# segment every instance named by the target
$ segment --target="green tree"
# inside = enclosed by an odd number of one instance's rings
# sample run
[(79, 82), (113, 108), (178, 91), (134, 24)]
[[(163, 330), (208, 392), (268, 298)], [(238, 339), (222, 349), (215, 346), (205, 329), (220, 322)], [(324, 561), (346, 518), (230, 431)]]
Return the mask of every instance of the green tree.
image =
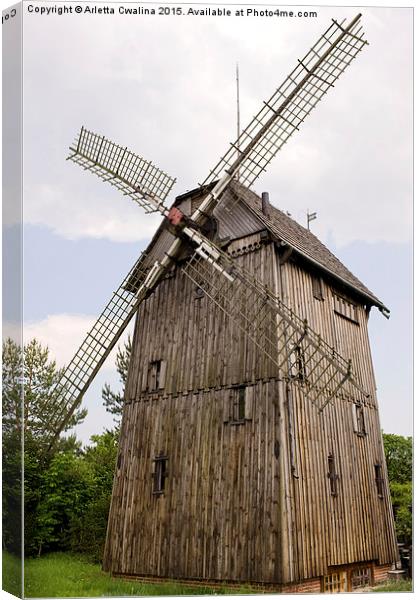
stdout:
[(110, 505), (113, 481), (114, 471), (118, 448), (117, 431), (107, 431), (100, 435), (96, 435), (91, 438), (93, 444), (85, 448), (83, 460), (90, 473), (92, 494), (91, 498), (81, 513), (74, 513), (71, 523), (71, 550), (87, 554), (96, 561), (102, 560), (105, 541), (108, 516)]
[[(2, 378), (3, 392), (2, 404), (3, 410), (3, 435), (13, 432), (24, 435), (25, 443), (37, 442), (40, 448), (53, 433), (52, 425), (54, 416), (61, 408), (61, 396), (53, 389), (63, 373), (63, 369), (58, 369), (55, 360), (50, 360), (48, 347), (43, 347), (35, 338), (22, 348), (8, 337), (3, 343), (3, 374)], [(82, 409), (75, 412), (65, 427), (66, 431), (83, 421), (87, 413), (86, 409)]]
[[(107, 411), (113, 415), (116, 426), (116, 430), (119, 430), (120, 421), (122, 416), (124, 400), (124, 392), (116, 392), (112, 391), (110, 385), (106, 383), (102, 389), (102, 395), (103, 403)], [(132, 349), (132, 344), (131, 337), (129, 336), (122, 346), (118, 346), (116, 361), (116, 366), (120, 379), (122, 385), (124, 390), (127, 379), (129, 365)]]
[(412, 541), (412, 479), (413, 457), (413, 445), (411, 437), (405, 437), (393, 434), (383, 434), (384, 448), (387, 466), (393, 509), (395, 517), (396, 531), (399, 542), (411, 545)]
[[(69, 446), (75, 447), (74, 439), (60, 440), (53, 452), (47, 455), (45, 451), (54, 432), (52, 428), (53, 418), (57, 411), (61, 409), (61, 397), (53, 390), (63, 371), (57, 368), (55, 361), (50, 360), (48, 348), (44, 348), (34, 338), (22, 348), (8, 337), (3, 343), (2, 351), (3, 363), (2, 381), (3, 387), (2, 403), (3, 415), (3, 545), (14, 552), (20, 552), (21, 528), (21, 460), (22, 448), (21, 443), (23, 435), (25, 472), (24, 491), (25, 526), (25, 543), (33, 550), (37, 533), (37, 510), (42, 497), (43, 477), (56, 453)], [(87, 410), (77, 410), (67, 424), (65, 431), (81, 422), (87, 414)]]
[(41, 493), (37, 509), (34, 515), (34, 532), (29, 542), (31, 546), (27, 548), (32, 554), (36, 551), (39, 556), (44, 551), (62, 550), (70, 546), (70, 526), (73, 519), (79, 517), (92, 499), (94, 494), (94, 484), (92, 474), (82, 455), (75, 454), (73, 450), (58, 451), (52, 459), (47, 470), (41, 474)]
[(393, 434), (383, 434), (384, 448), (388, 473), (390, 481), (396, 482), (401, 484), (411, 482), (412, 480), (413, 458), (413, 447), (412, 438)]

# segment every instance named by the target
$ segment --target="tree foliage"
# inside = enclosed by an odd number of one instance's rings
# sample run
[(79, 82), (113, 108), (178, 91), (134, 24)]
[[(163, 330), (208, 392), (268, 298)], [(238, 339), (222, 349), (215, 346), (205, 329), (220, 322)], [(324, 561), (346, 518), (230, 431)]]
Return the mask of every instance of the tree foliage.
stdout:
[(412, 438), (393, 434), (383, 434), (384, 446), (387, 468), (390, 481), (396, 482), (401, 484), (411, 482), (412, 478), (413, 460), (413, 447)]
[[(15, 553), (20, 553), (21, 509), (21, 472), (22, 434), (24, 441), (24, 466), (25, 554), (33, 556), (52, 551), (72, 550), (85, 553), (98, 560), (102, 559), (112, 489), (114, 468), (117, 451), (117, 429), (92, 437), (90, 445), (83, 448), (74, 435), (61, 438), (51, 453), (45, 454), (45, 448), (51, 437), (52, 430), (50, 426), (55, 411), (59, 408), (60, 399), (52, 390), (62, 373), (49, 357), (49, 350), (33, 340), (22, 349), (9, 338), (3, 345), (3, 546)], [(121, 380), (125, 383), (131, 343), (129, 339), (123, 348), (118, 350), (117, 367)], [(122, 396), (109, 396), (109, 408), (113, 414), (118, 415), (122, 412)], [(86, 410), (78, 410), (67, 423), (66, 431), (81, 422), (86, 416)]]
[(100, 435), (92, 436), (93, 445), (86, 447), (83, 459), (89, 470), (91, 478), (91, 498), (81, 513), (73, 516), (70, 526), (70, 546), (73, 551), (85, 553), (95, 560), (102, 561), (111, 497), (114, 471), (118, 447), (117, 442), (117, 433), (113, 431), (108, 431)]
[[(9, 338), (3, 342), (2, 353), (3, 363), (2, 380), (3, 390), (2, 399), (3, 421), (2, 425), (3, 439), (3, 542), (6, 547), (15, 552), (19, 552), (21, 543), (21, 482), (22, 438), (24, 442), (23, 456), (25, 467), (24, 494), (25, 526), (25, 545), (28, 541), (31, 548), (37, 536), (37, 511), (42, 499), (42, 479), (55, 455), (46, 456), (45, 451), (53, 433), (51, 424), (56, 411), (60, 409), (61, 399), (54, 390), (55, 385), (61, 377), (62, 371), (57, 368), (55, 361), (50, 360), (48, 348), (44, 348), (34, 338), (22, 348)], [(77, 410), (69, 420), (65, 431), (84, 420), (87, 410)], [(74, 446), (74, 440), (60, 440), (55, 452), (60, 452), (64, 447)]]
[[(124, 392), (113, 392), (109, 384), (106, 383), (102, 390), (102, 395), (103, 403), (107, 411), (113, 415), (116, 426), (118, 430), (123, 410), (124, 396)], [(118, 346), (116, 361), (116, 366), (120, 379), (120, 381), (124, 390), (127, 379), (129, 365), (132, 349), (132, 343), (131, 338), (129, 335), (122, 347)]]
[[(25, 444), (35, 442), (34, 447), (42, 448), (42, 443), (54, 433), (52, 429), (53, 417), (60, 409), (61, 397), (53, 389), (63, 373), (63, 369), (58, 369), (55, 360), (50, 360), (48, 347), (43, 347), (35, 338), (22, 348), (8, 337), (3, 343), (3, 374), (2, 378), (3, 392), (2, 406), (3, 410), (3, 435), (15, 433), (24, 435)], [(66, 425), (65, 431), (80, 423), (86, 417), (87, 411), (83, 409), (75, 412)]]
[(398, 541), (411, 546), (412, 540), (412, 479), (413, 457), (413, 445), (411, 437), (405, 437), (393, 434), (383, 434), (384, 448), (385, 453), (390, 486), (390, 490), (395, 518), (396, 530)]

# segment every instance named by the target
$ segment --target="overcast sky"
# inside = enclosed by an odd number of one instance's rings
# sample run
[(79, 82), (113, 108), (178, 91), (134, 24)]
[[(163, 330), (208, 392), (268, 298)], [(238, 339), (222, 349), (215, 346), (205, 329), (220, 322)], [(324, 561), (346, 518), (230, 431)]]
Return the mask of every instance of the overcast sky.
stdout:
[[(319, 214), (311, 229), (393, 312), (388, 322), (375, 309), (371, 316), (371, 345), (375, 362), (382, 427), (387, 433), (412, 434), (412, 13), (411, 9), (308, 7), (318, 12), (317, 18), (184, 17), (101, 15), (48, 15), (25, 14), (24, 78), (25, 92), (25, 306), (26, 334), (47, 343), (60, 365), (69, 361), (88, 328), (152, 235), (160, 219), (144, 215), (138, 207), (110, 187), (65, 159), (68, 147), (82, 125), (127, 146), (178, 179), (170, 200), (201, 182), (235, 138), (235, 64), (240, 64), (241, 123), (244, 127), (330, 23), (330, 18), (351, 18), (360, 11), (369, 43), (273, 162), (267, 172), (253, 185), (256, 192), (269, 191), (271, 202), (304, 224), (307, 208)], [(110, 359), (85, 399), (90, 413), (78, 433), (84, 441), (111, 422), (101, 407), (100, 390), (103, 381), (117, 381)], [(5, 235), (12, 235), (15, 225), (9, 217)]]

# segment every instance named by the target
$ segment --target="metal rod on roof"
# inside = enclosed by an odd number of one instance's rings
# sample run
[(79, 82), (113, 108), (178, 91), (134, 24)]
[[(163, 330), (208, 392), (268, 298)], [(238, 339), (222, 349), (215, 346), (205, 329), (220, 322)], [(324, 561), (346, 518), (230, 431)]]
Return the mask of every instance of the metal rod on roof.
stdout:
[[(240, 133), (240, 100), (239, 77), (239, 65), (237, 61), (236, 66), (236, 92), (237, 114), (237, 153), (238, 159), (240, 156), (240, 147), (239, 143)], [(237, 180), (240, 181), (240, 169), (237, 172)]]
[(310, 222), (316, 219), (317, 219), (317, 212), (313, 212), (311, 213), (310, 214), (309, 209), (307, 209), (307, 229), (310, 230)]

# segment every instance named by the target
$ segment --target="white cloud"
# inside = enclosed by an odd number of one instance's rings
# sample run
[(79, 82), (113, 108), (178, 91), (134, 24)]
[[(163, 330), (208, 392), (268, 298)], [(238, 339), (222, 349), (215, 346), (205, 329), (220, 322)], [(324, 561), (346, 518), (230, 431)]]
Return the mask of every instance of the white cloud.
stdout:
[[(178, 19), (174, 28), (172, 19), (153, 20), (118, 17), (100, 20), (100, 27), (94, 17), (70, 19), (52, 17), (47, 20), (34, 17), (26, 20), (26, 179), (27, 191), (26, 220), (46, 225), (60, 235), (74, 239), (90, 237), (124, 241), (140, 240), (151, 235), (156, 223), (99, 180), (64, 163), (65, 150), (81, 124), (106, 135), (151, 160), (180, 181), (174, 192), (181, 193), (202, 181), (235, 136), (235, 64), (238, 59), (241, 70), (242, 126), (246, 124), (323, 30), (331, 17), (352, 16), (353, 9), (320, 7), (318, 19)], [(371, 43), (322, 102), (256, 185), (257, 190), (270, 189), (273, 200), (297, 214), (309, 207), (319, 211), (319, 232), (332, 230), (338, 245), (357, 240), (404, 242), (410, 236), (411, 178), (411, 11), (404, 9), (368, 9), (363, 12), (364, 27)], [(398, 42), (388, 44), (390, 36)]]
[[(96, 317), (85, 315), (55, 314), (48, 316), (40, 321), (26, 322), (24, 326), (23, 341), (25, 344), (34, 338), (44, 346), (48, 347), (50, 351), (50, 358), (56, 361), (58, 367), (62, 367), (68, 364), (71, 360), (95, 321)], [(21, 333), (21, 327), (12, 323), (5, 323), (3, 326), (3, 337), (10, 337), (19, 343)], [(113, 349), (102, 367), (103, 371), (111, 371), (115, 370), (115, 362), (118, 343), (117, 346)], [(131, 325), (124, 333), (119, 343), (122, 343), (131, 329)]]
[[(94, 322), (96, 317), (85, 315), (55, 314), (49, 316), (42, 320), (34, 322), (27, 322), (24, 327), (23, 343), (27, 343), (34, 338), (50, 350), (50, 360), (56, 360), (57, 366), (62, 367), (68, 364)], [(115, 366), (117, 346), (112, 351), (84, 396), (82, 407), (88, 408), (88, 414), (83, 423), (66, 433), (75, 434), (86, 445), (89, 441), (91, 435), (100, 433), (105, 429), (114, 427), (113, 417), (103, 408), (101, 397), (101, 391), (104, 384), (109, 383), (114, 391), (119, 390), (121, 385)], [(2, 330), (3, 339), (10, 337), (18, 344), (22, 343), (22, 331), (20, 326), (15, 323), (4, 322)], [(130, 325), (121, 337), (119, 344), (122, 344), (132, 327)]]
[[(27, 189), (27, 194), (32, 200), (25, 204), (24, 217), (26, 223), (34, 225), (46, 225), (56, 234), (68, 239), (92, 238), (97, 239), (103, 238), (116, 242), (134, 242), (148, 239), (153, 235), (161, 220), (160, 215), (154, 213), (147, 215), (132, 201), (125, 198), (121, 198), (115, 190), (105, 188), (103, 195), (99, 197), (92, 183), (101, 186), (101, 182), (95, 179), (86, 186), (70, 183), (67, 191), (57, 184), (49, 184), (43, 183), (35, 184)], [(74, 193), (73, 200), (69, 200), (69, 189)], [(119, 207), (120, 202), (124, 204), (123, 208)]]

